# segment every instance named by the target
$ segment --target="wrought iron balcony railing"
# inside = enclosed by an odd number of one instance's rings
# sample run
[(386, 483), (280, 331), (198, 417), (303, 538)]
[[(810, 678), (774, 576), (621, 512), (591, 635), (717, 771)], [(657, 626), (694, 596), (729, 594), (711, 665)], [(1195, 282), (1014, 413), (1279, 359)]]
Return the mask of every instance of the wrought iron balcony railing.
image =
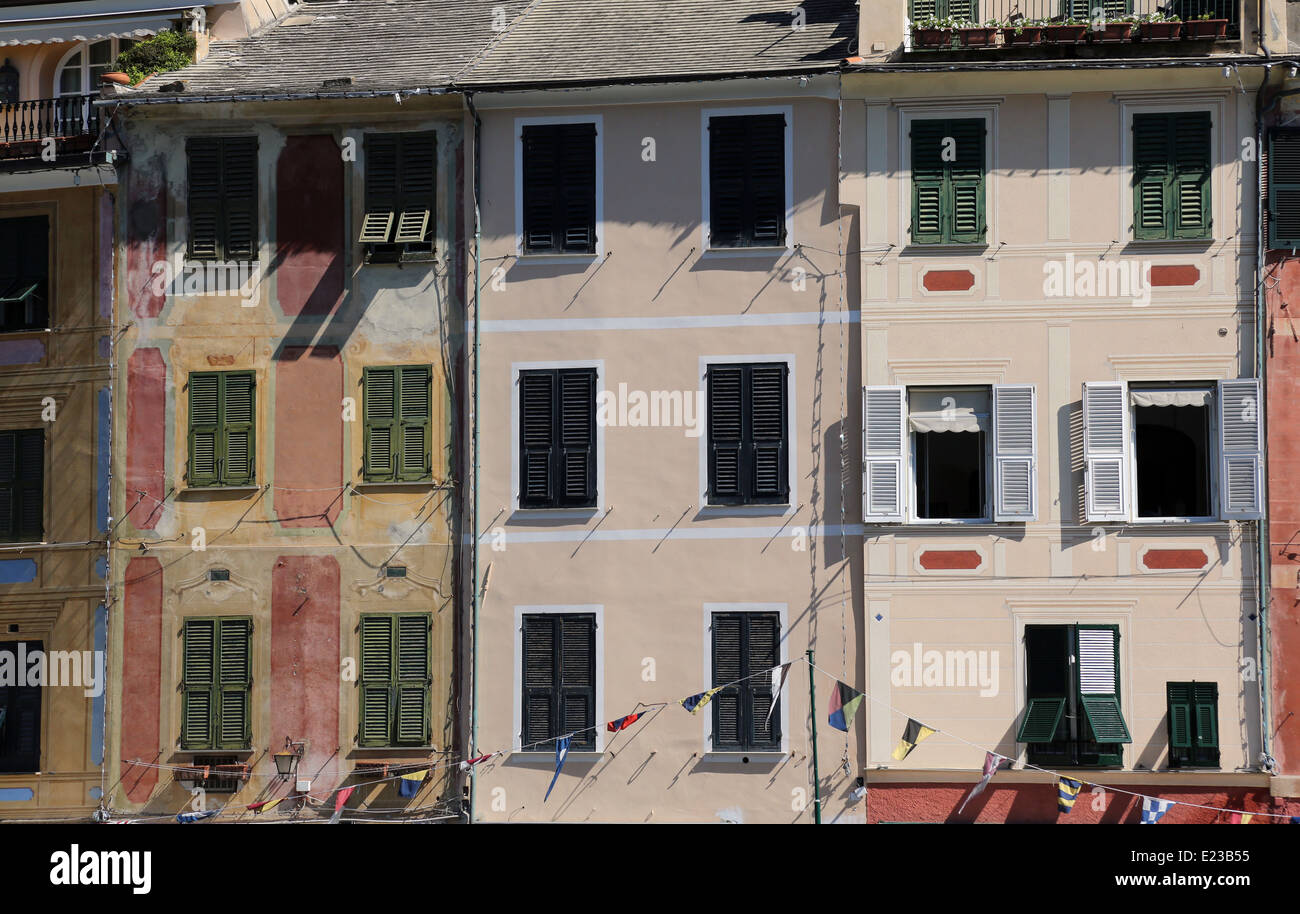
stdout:
[(100, 111), (92, 104), (96, 96), (84, 95), (73, 95), (56, 98), (27, 100), (0, 106), (0, 159), (26, 158), (41, 156), (43, 142), (49, 137), (56, 141), (56, 153), (88, 150), (100, 131)]

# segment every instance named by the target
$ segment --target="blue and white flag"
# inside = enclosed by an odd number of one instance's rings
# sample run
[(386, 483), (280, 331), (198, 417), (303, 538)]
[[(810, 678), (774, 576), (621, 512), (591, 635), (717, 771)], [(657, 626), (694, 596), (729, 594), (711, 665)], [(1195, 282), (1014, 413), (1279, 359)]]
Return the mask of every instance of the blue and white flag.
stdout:
[(217, 815), (220, 810), (215, 809), (198, 812), (179, 813), (176, 817), (177, 822), (181, 824), (190, 824)]
[(567, 736), (557, 740), (556, 746), (556, 767), (552, 780), (544, 798), (544, 803), (548, 798), (557, 780), (569, 752), (571, 740), (571, 736)]
[(1173, 801), (1161, 800), (1151, 797), (1143, 797), (1141, 824), (1155, 824), (1159, 822), (1170, 808), (1175, 805)]

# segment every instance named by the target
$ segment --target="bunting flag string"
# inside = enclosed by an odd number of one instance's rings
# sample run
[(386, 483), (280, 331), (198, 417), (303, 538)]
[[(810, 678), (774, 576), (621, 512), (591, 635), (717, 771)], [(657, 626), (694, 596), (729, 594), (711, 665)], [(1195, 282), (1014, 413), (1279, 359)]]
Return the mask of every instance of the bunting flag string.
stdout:
[(284, 801), (285, 797), (280, 797), (273, 799), (265, 800), (248, 805), (245, 809), (258, 813), (267, 812)]
[(608, 732), (615, 733), (620, 732), (630, 726), (643, 716), (647, 712), (636, 712), (606, 723), (606, 728)]
[(783, 692), (784, 685), (794, 661), (790, 661), (772, 669), (771, 673), (772, 679), (772, 699), (765, 720), (764, 727), (765, 731), (770, 725), (771, 718)]
[(1153, 797), (1142, 796), (1142, 811), (1140, 824), (1157, 824), (1175, 803), (1169, 800), (1161, 800)]
[(832, 690), (828, 712), (828, 725), (841, 731), (847, 732), (863, 700), (864, 693), (856, 690), (841, 681), (837, 680)]
[(399, 782), (399, 796), (406, 798), (415, 797), (418, 793), (421, 786), (430, 773), (431, 769), (425, 769), (423, 770), (401, 775)]
[(1058, 812), (1068, 815), (1072, 810), (1082, 786), (1079, 781), (1063, 777), (1058, 777)]
[(499, 751), (461, 761), (458, 767), (463, 772), (468, 771), (474, 766), (504, 753), (499, 750)]
[(548, 800), (569, 753), (571, 742), (571, 736), (565, 736), (557, 741), (556, 746), (556, 765), (552, 780), (549, 785), (544, 798), (544, 803)]
[(188, 824), (200, 821), (217, 815), (222, 810), (218, 809), (195, 812), (181, 813), (176, 816), (176, 821), (181, 824)]
[(1229, 815), (1229, 824), (1249, 824), (1254, 817), (1253, 814), (1241, 813), (1233, 813)]
[(1004, 757), (992, 752), (986, 752), (986, 756), (981, 779), (963, 801), (957, 812), (959, 816), (969, 801), (982, 793), (989, 783), (996, 772), (1000, 767)]
[(336, 797), (334, 811), (329, 821), (332, 824), (339, 823), (346, 803), (355, 789), (354, 787), (348, 787), (339, 791)]
[(698, 694), (687, 697), (680, 700), (680, 704), (688, 711), (693, 714), (698, 710), (708, 704), (712, 699), (723, 687), (719, 686)]
[(922, 741), (938, 731), (926, 726), (912, 718), (908, 718), (904, 733), (901, 738), (899, 744), (892, 753), (894, 760), (903, 761), (916, 747)]

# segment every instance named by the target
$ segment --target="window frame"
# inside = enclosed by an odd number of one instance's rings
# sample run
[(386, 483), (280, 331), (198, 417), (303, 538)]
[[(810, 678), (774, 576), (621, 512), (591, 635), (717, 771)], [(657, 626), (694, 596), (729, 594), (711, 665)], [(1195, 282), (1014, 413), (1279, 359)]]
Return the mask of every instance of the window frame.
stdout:
[[(1130, 382), (1125, 387), (1125, 406), (1127, 411), (1129, 447), (1130, 451), (1127, 470), (1131, 484), (1131, 503), (1130, 522), (1135, 524), (1220, 523), (1219, 484), (1221, 457), (1218, 447), (1219, 430), (1218, 413), (1219, 406), (1217, 384), (1213, 382)], [(1212, 513), (1205, 516), (1146, 516), (1139, 514), (1138, 469), (1136, 408), (1132, 403), (1132, 393), (1136, 391), (1209, 390), (1210, 397), (1205, 407), (1207, 411), (1206, 473), (1209, 479), (1209, 507)]]
[[(973, 255), (979, 251), (997, 247), (1000, 243), (999, 223), (997, 218), (999, 197), (998, 148), (999, 102), (968, 106), (919, 104), (900, 104), (898, 120), (898, 200), (908, 202), (897, 207), (897, 237), (901, 239), (903, 248), (914, 247), (924, 252), (949, 251), (961, 255)], [(912, 196), (913, 190), (911, 132), (913, 122), (920, 120), (957, 120), (984, 118), (985, 139), (983, 193), (985, 230), (983, 240), (978, 242), (940, 243), (917, 243), (912, 240)]]
[[(25, 479), (18, 476), (22, 438), (39, 438), (41, 442), (39, 493), (39, 504), (40, 529), (35, 539), (28, 538), (24, 532), (16, 532), (9, 534), (0, 533), (0, 544), (38, 544), (46, 542), (47, 529), (46, 502), (48, 493), (46, 484), (49, 480), (49, 445), (44, 428), (0, 428), (0, 435), (14, 435), (14, 481), (5, 485), (13, 487), (15, 494), (20, 486), (32, 484)], [(12, 500), (10, 516), (10, 526), (18, 528), (17, 499)]]
[[(790, 661), (789, 650), (788, 603), (704, 603), (702, 618), (702, 681), (712, 688), (714, 668), (713, 616), (720, 615), (752, 614), (776, 615), (778, 624), (777, 654), (779, 665)], [(773, 696), (778, 703), (773, 723), (779, 730), (779, 741), (777, 746), (742, 749), (714, 748), (714, 715), (711, 703), (698, 713), (702, 718), (702, 745), (704, 758), (728, 761), (745, 756), (774, 759), (788, 755), (790, 751), (790, 699), (792, 683), (788, 679), (782, 696)]]
[[(517, 117), (513, 119), (515, 234), (515, 255), (520, 263), (533, 262), (584, 264), (602, 258), (605, 253), (604, 194), (604, 123), (602, 114), (538, 117)], [(530, 126), (549, 126), (592, 123), (595, 128), (595, 183), (594, 250), (590, 252), (530, 252), (525, 249), (523, 129)]]
[[(439, 138), (437, 130), (413, 131), (365, 131), (362, 135), (363, 161), (361, 172), (362, 185), (359, 194), (361, 205), (361, 225), (353, 240), (363, 248), (363, 263), (370, 264), (435, 261), (438, 253), (437, 234), (439, 193)], [(428, 222), (423, 236), (425, 240), (418, 242), (385, 241), (381, 242), (364, 240), (369, 211), (367, 207), (371, 182), (371, 141), (381, 138), (393, 140), (396, 145), (395, 170), (397, 174), (392, 222), (385, 235), (396, 237), (404, 210), (399, 204), (406, 196), (402, 182), (402, 145), (407, 138), (426, 138), (431, 145), (432, 167)]]
[[(121, 46), (122, 42), (129, 42), (129, 47), (143, 39), (132, 38), (108, 37), (92, 41), (82, 40), (62, 56), (55, 68), (53, 78), (53, 94), (55, 98), (78, 97), (97, 94), (99, 89), (98, 85), (89, 85), (91, 64), (89, 60), (89, 52), (92, 45), (110, 42), (110, 57), (107, 66), (111, 68), (121, 53), (127, 49)], [(60, 89), (61, 77), (69, 62), (78, 52), (82, 53), (82, 60), (79, 67), (82, 86), (81, 92), (65, 93)]]
[(524, 674), (523, 616), (536, 615), (551, 615), (594, 616), (595, 623), (594, 636), (594, 749), (573, 749), (569, 754), (594, 759), (604, 754), (606, 735), (605, 725), (609, 722), (605, 712), (604, 606), (600, 604), (547, 604), (543, 605), (515, 605), (514, 610), (514, 648), (512, 674), (513, 709), (511, 739), (511, 753), (528, 757), (533, 756), (553, 759), (555, 755), (554, 743), (543, 747), (522, 748)]
[[(262, 149), (260, 139), (256, 133), (222, 133), (187, 134), (184, 138), (185, 184), (184, 200), (185, 228), (181, 244), (186, 263), (209, 264), (260, 264), (262, 244), (266, 241), (261, 223), (263, 197), (262, 176)], [(229, 234), (230, 210), (228, 206), (232, 199), (226, 192), (225, 142), (232, 141), (251, 141), (253, 174), (251, 201), (250, 237), (251, 251), (248, 257), (232, 257), (228, 251), (230, 239)], [(213, 255), (209, 257), (195, 252), (194, 211), (192, 196), (192, 144), (196, 143), (216, 142), (218, 151), (217, 181), (220, 189)]]
[[(363, 612), (358, 615), (356, 627), (356, 655), (358, 662), (355, 686), (357, 717), (355, 744), (358, 749), (417, 749), (432, 746), (433, 698), (432, 694), (433, 674), (433, 612), (398, 611), (394, 612)], [(397, 697), (403, 683), (416, 681), (402, 679), (399, 668), (399, 637), (400, 621), (404, 618), (417, 618), (425, 621), (425, 647), (426, 655), (422, 728), (423, 733), (420, 741), (401, 740), (398, 735), (399, 725), (399, 705)], [(383, 618), (391, 620), (391, 636), (389, 656), (390, 674), (384, 687), (387, 695), (388, 713), (386, 724), (388, 730), (387, 739), (379, 742), (369, 741), (364, 737), (364, 697), (366, 688), (379, 688), (375, 683), (365, 678), (364, 650), (362, 642), (364, 621), (370, 618)]]
[[(46, 707), (45, 698), (46, 689), (41, 686), (21, 686), (14, 685), (0, 685), (0, 690), (8, 691), (15, 701), (21, 690), (26, 690), (28, 695), (34, 695), (36, 724), (35, 743), (31, 768), (0, 768), (0, 778), (12, 775), (37, 774), (41, 771), (44, 744)], [(26, 645), (25, 651), (29, 654), (37, 650), (45, 652), (46, 639), (42, 638), (6, 636), (4, 640), (0, 640), (0, 648), (7, 648), (7, 652), (12, 652), (16, 663), (17, 646), (21, 644)], [(8, 733), (9, 721), (6, 714), (4, 735)], [(6, 703), (6, 709), (13, 706)]]
[[(982, 122), (980, 117), (949, 117), (921, 118), (910, 119), (908, 126), (910, 197), (908, 241), (909, 246), (931, 248), (947, 246), (986, 246), (989, 229), (988, 210), (988, 150), (985, 142), (976, 196), (978, 214), (983, 227), (975, 234), (979, 237), (960, 238), (955, 224), (957, 211), (955, 192), (958, 181), (953, 175), (953, 163), (945, 163), (942, 167), (941, 190), (939, 202), (940, 225), (937, 239), (918, 239), (921, 233), (917, 231), (919, 186), (914, 161), (916, 147), (913, 133), (920, 123), (937, 123), (951, 125), (955, 122)], [(981, 129), (987, 131), (988, 123), (984, 121)]]
[[(794, 142), (795, 122), (793, 105), (757, 105), (714, 108), (702, 108), (701, 113), (701, 231), (699, 249), (705, 256), (772, 256), (774, 252), (793, 251), (796, 246), (796, 234), (794, 200)], [(784, 245), (764, 246), (715, 247), (711, 246), (711, 145), (710, 120), (716, 117), (759, 116), (783, 114), (785, 121), (784, 143), (785, 199), (784, 215), (785, 231)]]
[[(1155, 102), (1143, 93), (1116, 93), (1119, 103), (1121, 157), (1117, 192), (1118, 213), (1115, 237), (1130, 243), (1153, 245), (1185, 245), (1202, 246), (1212, 243), (1216, 237), (1227, 237), (1240, 230), (1242, 221), (1235, 208), (1227, 205), (1231, 198), (1220, 191), (1219, 165), (1232, 161), (1232, 157), (1225, 158), (1221, 148), (1225, 120), (1223, 95), (1200, 94), (1172, 95)], [(1203, 111), (1210, 114), (1209, 176), (1208, 185), (1210, 228), (1208, 236), (1201, 238), (1144, 239), (1137, 237), (1136, 224), (1134, 175), (1136, 170), (1133, 127), (1135, 114), (1166, 114)]]
[[(1166, 705), (1167, 721), (1166, 734), (1168, 742), (1168, 768), (1172, 770), (1222, 770), (1222, 750), (1218, 725), (1219, 697), (1219, 684), (1217, 680), (1199, 681), (1166, 681)], [(1191, 745), (1184, 750), (1185, 760), (1178, 754), (1174, 744), (1174, 703), (1170, 694), (1171, 686), (1184, 686), (1190, 689), (1192, 697), (1187, 703), (1189, 711), (1188, 735)], [(1197, 721), (1196, 706), (1202, 703), (1195, 698), (1196, 686), (1208, 686), (1214, 687), (1214, 697), (1205, 703), (1212, 704), (1215, 721), (1214, 748), (1203, 748), (1196, 745), (1200, 728)], [(1205, 756), (1198, 756), (1198, 752), (1213, 753), (1214, 762), (1205, 761)]]
[[(907, 458), (908, 464), (906, 469), (909, 486), (908, 513), (907, 523), (915, 525), (937, 524), (948, 525), (993, 524), (994, 495), (994, 431), (993, 385), (921, 385), (906, 385), (907, 396), (904, 401), (904, 420), (908, 438)], [(984, 445), (981, 460), (981, 485), (983, 496), (982, 514), (977, 518), (926, 518), (919, 515), (920, 502), (919, 473), (917, 454), (917, 432), (911, 428), (911, 393), (915, 390), (951, 391), (986, 391), (989, 407), (986, 417), (988, 428), (984, 432)]]
[(3, 323), (3, 313), (0, 309), (0, 337), (25, 333), (39, 333), (49, 330), (53, 323), (53, 298), (55, 251), (55, 233), (52, 229), (54, 222), (53, 215), (48, 211), (40, 210), (25, 212), (4, 212), (0, 217), (0, 224), (42, 219), (45, 223), (45, 266), (44, 273), (36, 284), (40, 289), (44, 302), (44, 320), (34, 325), (10, 328)]
[(522, 490), (522, 422), (521, 377), (525, 372), (576, 369), (595, 369), (595, 383), (594, 416), (599, 417), (599, 399), (604, 388), (605, 366), (604, 359), (544, 362), (520, 362), (511, 364), (511, 482), (510, 501), (512, 516), (530, 517), (543, 516), (550, 518), (584, 520), (604, 511), (606, 498), (605, 463), (606, 444), (604, 423), (595, 420), (595, 505), (587, 507), (523, 507), (520, 501)]
[[(258, 461), (257, 456), (258, 382), (256, 369), (234, 369), (225, 371), (207, 371), (191, 372), (187, 375), (185, 385), (187, 461), (184, 473), (186, 488), (195, 490), (252, 488), (257, 486)], [(249, 464), (248, 480), (238, 482), (223, 481), (225, 466), (217, 463), (225, 453), (225, 443), (230, 432), (225, 417), (225, 378), (234, 375), (248, 376), (252, 379), (248, 450)], [(214, 376), (218, 378), (218, 420), (215, 425), (217, 439), (214, 445), (214, 475), (211, 484), (195, 484), (191, 481), (195, 450), (194, 441), (195, 430), (194, 426), (191, 383), (196, 376)]]

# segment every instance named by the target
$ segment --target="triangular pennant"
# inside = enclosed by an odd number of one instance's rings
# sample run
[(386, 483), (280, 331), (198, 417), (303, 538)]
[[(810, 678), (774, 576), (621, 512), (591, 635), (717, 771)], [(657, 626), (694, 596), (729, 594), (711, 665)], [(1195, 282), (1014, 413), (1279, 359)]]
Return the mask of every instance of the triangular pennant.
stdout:
[(763, 728), (768, 731), (771, 717), (780, 699), (786, 679), (792, 666), (792, 662), (788, 662), (774, 668), (771, 672), (772, 680), (772, 696)]
[(864, 697), (864, 693), (858, 691), (838, 680), (832, 690), (829, 707), (828, 720), (830, 726), (843, 732), (847, 732)]
[(571, 741), (571, 736), (567, 736), (557, 740), (556, 746), (556, 765), (552, 780), (544, 797), (544, 802), (549, 799), (549, 796), (556, 782), (568, 755)]
[(331, 824), (339, 822), (342, 816), (343, 810), (348, 800), (356, 788), (351, 786), (342, 789), (336, 794), (334, 812), (329, 821)]
[(982, 777), (965, 799), (958, 810), (958, 815), (962, 812), (969, 801), (983, 792), (1001, 764), (1003, 757), (994, 753), (986, 751), (986, 757), (984, 763)]
[(714, 696), (723, 687), (716, 687), (705, 692), (699, 693), (681, 700), (680, 703), (684, 708), (693, 714), (699, 709), (708, 704)]
[(420, 771), (404, 774), (400, 776), (399, 783), (399, 795), (406, 798), (415, 797), (418, 793), (421, 786), (429, 773), (429, 769), (425, 769)]
[(905, 730), (899, 744), (892, 753), (894, 760), (903, 761), (919, 743), (937, 731), (928, 727), (913, 719), (909, 718), (906, 725)]
[(1142, 804), (1141, 824), (1157, 824), (1175, 803), (1168, 800), (1160, 800), (1156, 798), (1144, 796)]
[(1081, 782), (1063, 777), (1058, 777), (1058, 811), (1068, 815), (1072, 810), (1082, 786)]

